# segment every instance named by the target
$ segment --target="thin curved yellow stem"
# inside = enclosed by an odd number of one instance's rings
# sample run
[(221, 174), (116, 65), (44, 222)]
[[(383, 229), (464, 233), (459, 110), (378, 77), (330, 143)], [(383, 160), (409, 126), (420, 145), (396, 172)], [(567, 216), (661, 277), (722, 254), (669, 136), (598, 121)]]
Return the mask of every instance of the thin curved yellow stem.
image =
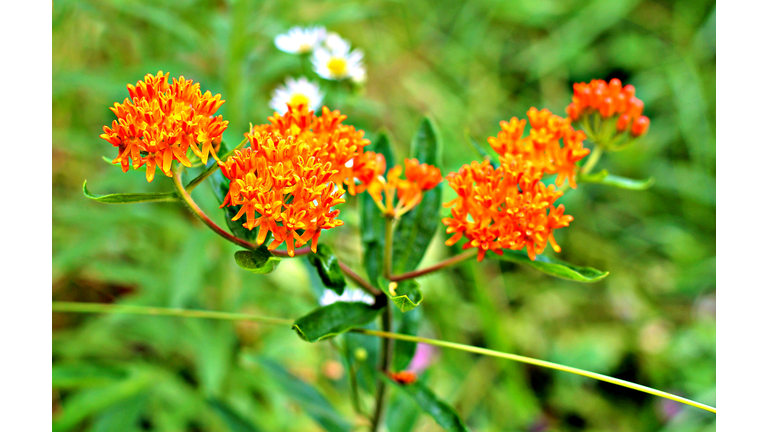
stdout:
[[(430, 344), (436, 346), (501, 358), (584, 376), (672, 400), (714, 413), (716, 413), (716, 408), (669, 393), (613, 377), (538, 359), (481, 348), (457, 343), (390, 332), (357, 328), (350, 331), (371, 336)], [(121, 313), (138, 315), (161, 316), (228, 320), (235, 321), (240, 320), (261, 322), (266, 324), (283, 325), (292, 325), (294, 321), (289, 319), (266, 317), (237, 313), (199, 310), (176, 309), (140, 306), (93, 303), (59, 302), (53, 301), (52, 310), (56, 312), (91, 313)]]

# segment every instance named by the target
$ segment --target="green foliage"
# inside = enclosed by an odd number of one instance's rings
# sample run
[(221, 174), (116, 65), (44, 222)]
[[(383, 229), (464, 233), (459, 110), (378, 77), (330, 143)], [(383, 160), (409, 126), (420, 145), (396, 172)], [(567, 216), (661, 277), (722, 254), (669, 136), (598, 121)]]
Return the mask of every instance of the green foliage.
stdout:
[(333, 337), (339, 334), (346, 332), (350, 329), (370, 322), (382, 311), (363, 303), (341, 302), (342, 301), (318, 308), (306, 315), (296, 320), (293, 327), (301, 339), (310, 342), (315, 342)]
[[(397, 333), (416, 336), (422, 316), (422, 308), (415, 308), (408, 312), (395, 312), (395, 330)], [(394, 344), (392, 364), (392, 370), (397, 371), (401, 371), (406, 369), (412, 360), (415, 353), (417, 344), (414, 342), (400, 340), (396, 340)]]
[[(368, 192), (358, 195), (360, 211), (361, 238), (363, 253), (363, 262), (370, 281), (377, 281), (382, 272), (382, 266), (384, 250), (384, 242), (385, 222), (380, 210)], [(370, 150), (384, 155), (387, 167), (387, 171), (396, 164), (393, 153), (389, 136), (386, 131), (382, 131), (370, 146)]]
[(387, 382), (409, 395), (418, 405), (422, 411), (431, 416), (444, 430), (452, 432), (463, 432), (469, 430), (463, 421), (458, 415), (453, 408), (441, 400), (429, 389), (419, 381), (409, 384), (400, 384), (387, 377)]
[(83, 184), (82, 189), (85, 196), (91, 199), (102, 203), (117, 204), (124, 204), (148, 202), (173, 202), (180, 201), (180, 198), (176, 192), (160, 193), (123, 193), (117, 194), (95, 195), (90, 192), (87, 188), (87, 179)]
[(379, 283), (379, 287), (393, 302), (402, 312), (407, 312), (417, 307), (423, 301), (423, 295), (418, 284), (414, 279), (410, 279), (398, 282), (391, 282), (380, 276)]
[(317, 252), (307, 256), (309, 261), (317, 270), (318, 274), (324, 285), (340, 295), (342, 294), (346, 285), (345, 279), (337, 259), (330, 247), (324, 244), (317, 245)]
[[(154, 193), (174, 190), (164, 175), (147, 184), (143, 167), (126, 173), (100, 159), (101, 154), (113, 159), (119, 151), (97, 136), (115, 117), (107, 108), (129, 96), (124, 86), (160, 69), (191, 78), (227, 101), (219, 111), (229, 122), (224, 142), (239, 143), (250, 124), (266, 123), (270, 93), (288, 76), (308, 75), (326, 88), (336, 83), (311, 77), (311, 69), (301, 70), (300, 58), (275, 49), (273, 37), (294, 25), (321, 24), (362, 48), (369, 78), (362, 91), (326, 102), (341, 112), (376, 145), (376, 129), (387, 125), (393, 153), (404, 155), (425, 111), (439, 123), (443, 145), (442, 173), (456, 172), (463, 164), (480, 159), (466, 140), (466, 128), (481, 146), (499, 131), (499, 121), (523, 116), (529, 107), (547, 108), (562, 117), (574, 82), (616, 77), (635, 86), (652, 124), (647, 135), (625, 150), (604, 155), (595, 169), (635, 179), (655, 178), (655, 184), (642, 194), (584, 182), (559, 200), (576, 220), (557, 233), (563, 260), (611, 272), (600, 284), (577, 284), (492, 259), (464, 263), (418, 280), (428, 300), (405, 315), (423, 312), (420, 333), (582, 367), (602, 365), (599, 371), (715, 404), (716, 195), (716, 2), (594, 1), (586, 2), (409, 2), (373, 1), (342, 6), (337, 2), (177, 2), (54, 1), (52, 15), (52, 292), (55, 300), (127, 302), (146, 305), (244, 312), (291, 318), (318, 307), (305, 282), (317, 272), (302, 260), (286, 260), (267, 277), (239, 270), (231, 255), (238, 249), (205, 229), (182, 204), (104, 206), (82, 200), (83, 178), (98, 182), (98, 191)], [(125, 381), (94, 370), (94, 381), (54, 390), (54, 418), (75, 424), (70, 430), (141, 430), (141, 418), (157, 430), (227, 431), (220, 414), (208, 402), (210, 393), (264, 431), (305, 431), (319, 428), (306, 409), (290, 410), (297, 402), (260, 367), (245, 370), (241, 362), (252, 351), (273, 359), (317, 389), (348, 422), (354, 417), (346, 374), (339, 381), (323, 374), (325, 364), (340, 359), (330, 343), (306, 344), (279, 327), (242, 323), (214, 326), (214, 321), (136, 316), (81, 316), (53, 313), (53, 366), (86, 365), (121, 368), (134, 377), (132, 367), (148, 366), (154, 378), (148, 387), (114, 403), (97, 405), (73, 421), (69, 409), (83, 396)], [(536, 368), (443, 350), (429, 368), (433, 389), (463, 414), (472, 430), (532, 430), (545, 424), (552, 430), (585, 429), (624, 432), (648, 430), (712, 432), (716, 429), (715, 416), (686, 408), (669, 410), (661, 401)], [(359, 239), (383, 238), (359, 207), (370, 197), (363, 193), (339, 207), (345, 226), (322, 233), (322, 238), (344, 263), (367, 270), (375, 260), (362, 260)], [(367, 350), (366, 360), (356, 363), (365, 408), (369, 408), (380, 339), (347, 332), (332, 342), (351, 340)], [(252, 242), (257, 234), (230, 220), (237, 208), (218, 209), (221, 202), (208, 186), (196, 188), (192, 196), (213, 220)], [(388, 418), (396, 409), (405, 430), (429, 431), (437, 426), (425, 415), (409, 423), (414, 403), (404, 392), (392, 392)], [(454, 253), (441, 246), (445, 228), (438, 226), (434, 245), (422, 260), (422, 267)], [(451, 188), (443, 186), (444, 202), (456, 197)], [(184, 179), (192, 180), (203, 169), (194, 167)], [(370, 217), (383, 222), (374, 204)], [(367, 273), (377, 283), (380, 270)]]
[(586, 282), (590, 283), (599, 281), (606, 277), (608, 273), (589, 267), (579, 267), (557, 259), (542, 255), (538, 255), (534, 261), (530, 260), (526, 251), (504, 250), (502, 255), (490, 254), (486, 255), (498, 259), (523, 264), (549, 275), (568, 280), (579, 282)]
[(253, 251), (249, 250), (237, 251), (234, 256), (237, 264), (240, 268), (247, 270), (253, 273), (262, 274), (266, 274), (270, 273), (276, 269), (282, 258), (274, 256), (263, 244), (262, 246)]
[(603, 170), (597, 173), (579, 176), (579, 182), (588, 183), (600, 184), (628, 190), (645, 190), (651, 187), (654, 183), (653, 177), (649, 178), (646, 180), (638, 180), (626, 178), (609, 174), (608, 170)]
[(284, 391), (327, 431), (336, 432), (346, 432), (352, 430), (351, 426), (337, 411), (324, 396), (313, 387), (287, 371), (278, 363), (262, 357), (259, 362), (271, 379), (275, 380)]
[[(394, 230), (392, 269), (396, 274), (410, 271), (416, 268), (421, 261), (440, 223), (440, 210), (442, 206), (442, 183), (431, 190), (424, 192), (422, 201), (398, 220)], [(426, 117), (421, 122), (411, 144), (411, 158), (416, 158), (421, 163), (426, 163), (441, 168), (441, 158), (442, 150), (437, 130), (433, 121)]]

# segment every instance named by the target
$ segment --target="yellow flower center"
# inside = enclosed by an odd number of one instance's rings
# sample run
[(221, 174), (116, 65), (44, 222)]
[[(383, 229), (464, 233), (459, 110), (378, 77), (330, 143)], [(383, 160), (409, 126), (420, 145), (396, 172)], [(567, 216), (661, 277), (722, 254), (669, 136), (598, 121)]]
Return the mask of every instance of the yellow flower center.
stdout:
[(327, 66), (332, 75), (337, 76), (341, 76), (345, 75), (347, 68), (347, 63), (346, 59), (338, 57), (332, 57), (328, 62)]
[(289, 103), (290, 104), (295, 106), (301, 104), (309, 106), (309, 99), (306, 95), (299, 93), (294, 93), (291, 97)]
[(299, 46), (298, 51), (300, 53), (306, 53), (310, 51), (311, 51), (312, 47), (313, 46), (308, 43), (303, 43)]

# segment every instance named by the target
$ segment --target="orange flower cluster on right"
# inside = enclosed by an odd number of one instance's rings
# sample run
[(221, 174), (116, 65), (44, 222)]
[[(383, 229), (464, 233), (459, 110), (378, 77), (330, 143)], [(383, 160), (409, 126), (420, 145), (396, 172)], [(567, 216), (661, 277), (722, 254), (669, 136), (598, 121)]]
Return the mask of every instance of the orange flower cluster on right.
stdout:
[(574, 122), (597, 111), (604, 120), (618, 115), (616, 130), (620, 133), (626, 131), (628, 127), (632, 136), (638, 137), (646, 132), (650, 124), (649, 118), (642, 115), (644, 105), (642, 101), (635, 96), (635, 88), (631, 85), (622, 86), (620, 79), (614, 78), (608, 84), (603, 80), (593, 80), (589, 83), (574, 83), (574, 90), (573, 101), (566, 109), (566, 113)]
[(490, 251), (502, 255), (502, 249), (521, 250), (525, 248), (530, 259), (534, 260), (550, 243), (555, 251), (561, 251), (553, 236), (554, 230), (568, 226), (574, 217), (564, 214), (564, 205), (555, 207), (554, 203), (564, 193), (557, 190), (554, 185), (546, 186), (541, 181), (545, 174), (557, 174), (556, 184), (562, 185), (567, 177), (570, 186), (575, 187), (576, 163), (591, 152), (583, 147), (584, 133), (573, 129), (569, 119), (564, 119), (548, 111), (531, 108), (528, 112), (531, 129), (528, 136), (523, 136), (525, 121), (513, 118), (508, 122), (501, 122), (502, 132), (488, 140), (493, 149), (500, 155), (500, 165), (495, 169), (488, 160), (465, 165), (456, 173), (449, 174), (446, 179), (459, 197), (443, 205), (451, 208), (451, 217), (443, 219), (447, 233), (452, 235), (445, 243), (450, 246), (465, 238), (464, 249), (478, 248), (478, 262)]

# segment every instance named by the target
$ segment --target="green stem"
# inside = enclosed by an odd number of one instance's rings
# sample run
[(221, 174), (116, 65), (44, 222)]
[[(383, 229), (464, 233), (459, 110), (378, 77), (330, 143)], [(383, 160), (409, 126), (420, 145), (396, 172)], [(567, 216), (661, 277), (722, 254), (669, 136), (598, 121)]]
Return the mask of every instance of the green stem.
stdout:
[(385, 216), (385, 238), (383, 264), (383, 274), (385, 278), (389, 280), (391, 276), (392, 268), (392, 254), (393, 232), (393, 224), (394, 218), (390, 216)]
[[(377, 389), (375, 409), (371, 427), (371, 432), (376, 432), (383, 418), (386, 402), (386, 394), (387, 386), (383, 379), (379, 378)], [(380, 358), (380, 368), (382, 372), (386, 374), (389, 369), (392, 356), (393, 347), (392, 338), (382, 338)], [(381, 316), (382, 324), (383, 333), (390, 333), (392, 324), (392, 318), (391, 303), (387, 301)]]
[(603, 151), (600, 146), (596, 145), (593, 149), (588, 159), (580, 171), (580, 175), (586, 175), (590, 173), (597, 163), (602, 155)]
[[(575, 374), (607, 382), (679, 402), (711, 412), (716, 413), (716, 408), (655, 389), (612, 377), (546, 361), (462, 344), (383, 331), (356, 328), (349, 331), (388, 339), (430, 344), (430, 345), (516, 361)], [(92, 303), (59, 302), (54, 301), (51, 308), (55, 312), (96, 313), (121, 313), (138, 315), (167, 316), (226, 320), (235, 321), (242, 320), (260, 322), (267, 324), (284, 325), (292, 325), (294, 321), (287, 319), (264, 317), (246, 314), (212, 311), (162, 308), (156, 307)]]
[(501, 358), (561, 371), (583, 376), (614, 384), (672, 400), (708, 411), (716, 413), (716, 409), (710, 406), (655, 389), (616, 378), (572, 367), (533, 358), (512, 354), (500, 352), (488, 349), (445, 341), (382, 331), (356, 328), (349, 331), (367, 335), (428, 344), (435, 346), (464, 351), (488, 356)]
[(477, 252), (472, 249), (461, 254), (452, 257), (425, 268), (397, 275), (392, 275), (389, 279), (396, 282), (416, 278), (442, 269), (449, 266), (454, 265), (468, 259), (477, 256)]
[(178, 309), (131, 305), (73, 302), (58, 302), (54, 301), (52, 304), (52, 311), (57, 312), (92, 313), (123, 314), (157, 316), (180, 317), (224, 320), (235, 321), (251, 321), (277, 325), (292, 325), (294, 321), (289, 319), (256, 316), (248, 314), (200, 310)]

